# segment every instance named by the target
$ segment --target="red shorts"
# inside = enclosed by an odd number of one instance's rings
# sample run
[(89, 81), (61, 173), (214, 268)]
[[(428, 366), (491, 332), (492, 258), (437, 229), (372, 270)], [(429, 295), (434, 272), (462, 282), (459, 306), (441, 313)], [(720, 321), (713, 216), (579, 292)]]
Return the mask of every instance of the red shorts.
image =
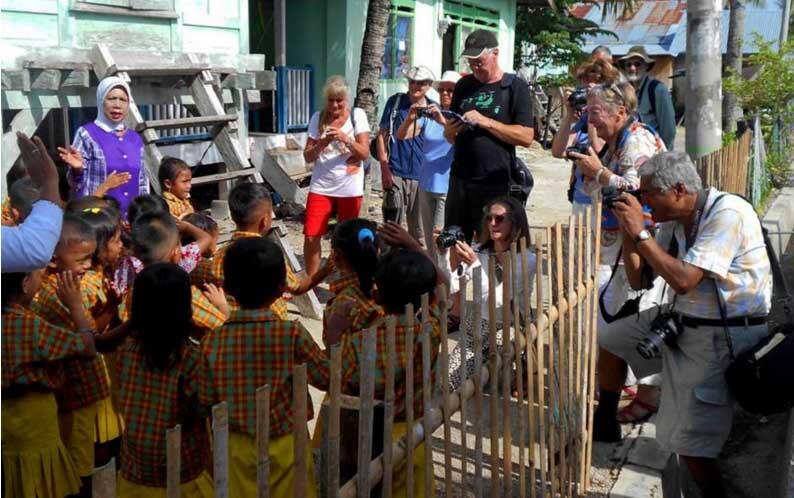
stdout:
[(320, 194), (310, 192), (308, 195), (305, 214), (304, 235), (308, 236), (318, 237), (324, 235), (327, 229), (329, 219), (335, 208), (337, 214), (337, 218), (339, 222), (358, 217), (363, 201), (363, 196), (353, 197), (332, 197)]

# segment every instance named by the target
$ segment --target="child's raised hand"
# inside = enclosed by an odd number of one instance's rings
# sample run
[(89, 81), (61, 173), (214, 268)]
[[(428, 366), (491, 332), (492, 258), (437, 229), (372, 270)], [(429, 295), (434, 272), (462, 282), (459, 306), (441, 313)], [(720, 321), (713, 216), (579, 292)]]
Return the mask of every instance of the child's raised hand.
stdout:
[(223, 289), (211, 283), (204, 283), (204, 295), (224, 316), (228, 318), (230, 312), (227, 300)]
[(415, 239), (400, 225), (392, 221), (389, 221), (378, 228), (378, 233), (385, 242), (391, 246), (400, 247), (411, 250), (420, 251), (422, 250), (421, 244)]
[(57, 275), (57, 286), (56, 291), (57, 295), (63, 304), (72, 312), (83, 310), (82, 298), (80, 284), (80, 276), (69, 271), (65, 271)]

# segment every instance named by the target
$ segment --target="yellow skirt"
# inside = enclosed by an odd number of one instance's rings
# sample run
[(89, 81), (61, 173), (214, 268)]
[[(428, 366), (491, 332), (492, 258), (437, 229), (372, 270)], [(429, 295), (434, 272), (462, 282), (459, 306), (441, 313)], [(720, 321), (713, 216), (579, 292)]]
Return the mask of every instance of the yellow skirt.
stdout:
[[(145, 486), (133, 483), (127, 480), (119, 473), (117, 481), (117, 498), (166, 498), (166, 488)], [(207, 471), (204, 471), (194, 480), (180, 484), (180, 498), (214, 498), (213, 482), (212, 478)]]
[[(424, 442), (414, 449), (413, 456), (413, 466), (414, 492), (413, 496), (417, 497), (421, 497), (425, 496), (425, 468), (426, 454)], [(395, 468), (393, 476), (392, 495), (395, 498), (402, 498), (408, 495), (406, 485), (407, 475), (405, 463), (403, 463)], [(397, 441), (405, 435), (407, 431), (407, 424), (403, 422), (395, 422), (392, 432), (392, 437), (393, 441)]]
[[(232, 431), (229, 436), (229, 497), (256, 497), (257, 470), (256, 465), (256, 446), (255, 439), (248, 435), (240, 432)], [(293, 488), (296, 477), (294, 473), (294, 437), (292, 433), (275, 439), (270, 440), (269, 448), (270, 496), (277, 497), (286, 497), (293, 496)], [(306, 498), (316, 498), (316, 483), (314, 475), (314, 464), (310, 445), (307, 445), (307, 476), (296, 476), (307, 481), (307, 488)]]
[[(95, 426), (96, 426), (95, 439), (95, 443), (104, 443), (118, 438), (122, 435), (124, 428), (123, 420), (120, 413), (116, 409), (112, 398), (109, 397), (97, 402), (97, 408)], [(104, 356), (100, 356), (104, 374), (112, 390), (114, 389), (114, 385), (109, 374), (109, 370), (107, 364), (107, 360)]]
[(58, 431), (57, 405), (53, 393), (29, 393), (18, 398), (2, 400), (2, 464), (3, 496), (11, 498), (59, 498), (79, 492), (80, 484), (79, 476)]
[(92, 405), (60, 414), (59, 419), (63, 441), (73, 461), (79, 476), (91, 476), (94, 466), (94, 447), (97, 404)]

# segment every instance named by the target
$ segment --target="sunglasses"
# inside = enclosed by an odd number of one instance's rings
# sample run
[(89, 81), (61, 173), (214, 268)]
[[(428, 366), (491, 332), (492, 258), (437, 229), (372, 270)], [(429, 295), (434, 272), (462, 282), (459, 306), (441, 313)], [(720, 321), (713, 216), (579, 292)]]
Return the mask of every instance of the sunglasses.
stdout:
[(620, 89), (614, 82), (610, 84), (602, 84), (597, 86), (603, 91), (609, 91), (616, 95), (621, 101), (625, 106), (625, 98), (622, 91)]
[(506, 216), (502, 214), (498, 215), (489, 214), (485, 216), (488, 223), (493, 223), (500, 224), (505, 221), (506, 217)]
[(633, 61), (629, 60), (631, 61), (626, 61), (621, 63), (621, 66), (625, 68), (634, 67), (641, 68), (645, 66), (645, 62), (637, 60)]

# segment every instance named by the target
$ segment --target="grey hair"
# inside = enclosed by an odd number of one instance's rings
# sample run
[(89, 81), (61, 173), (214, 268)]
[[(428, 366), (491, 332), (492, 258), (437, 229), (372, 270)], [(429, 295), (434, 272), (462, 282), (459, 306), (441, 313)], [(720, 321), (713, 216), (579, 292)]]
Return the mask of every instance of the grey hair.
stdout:
[(611, 51), (607, 46), (603, 45), (599, 45), (592, 50), (591, 55), (595, 55), (599, 53), (603, 53), (611, 57), (612, 56), (612, 52)]
[(680, 183), (688, 193), (695, 193), (702, 189), (702, 181), (693, 163), (686, 153), (678, 151), (667, 151), (656, 154), (640, 166), (638, 171), (639, 177), (651, 176), (650, 185), (663, 191), (668, 191)]
[(627, 114), (632, 115), (636, 113), (638, 103), (636, 93), (632, 85), (627, 82), (618, 82), (616, 83), (597, 85), (589, 90), (588, 95), (588, 99), (592, 99), (600, 101), (608, 110), (611, 114), (615, 114), (621, 105), (625, 108)]

